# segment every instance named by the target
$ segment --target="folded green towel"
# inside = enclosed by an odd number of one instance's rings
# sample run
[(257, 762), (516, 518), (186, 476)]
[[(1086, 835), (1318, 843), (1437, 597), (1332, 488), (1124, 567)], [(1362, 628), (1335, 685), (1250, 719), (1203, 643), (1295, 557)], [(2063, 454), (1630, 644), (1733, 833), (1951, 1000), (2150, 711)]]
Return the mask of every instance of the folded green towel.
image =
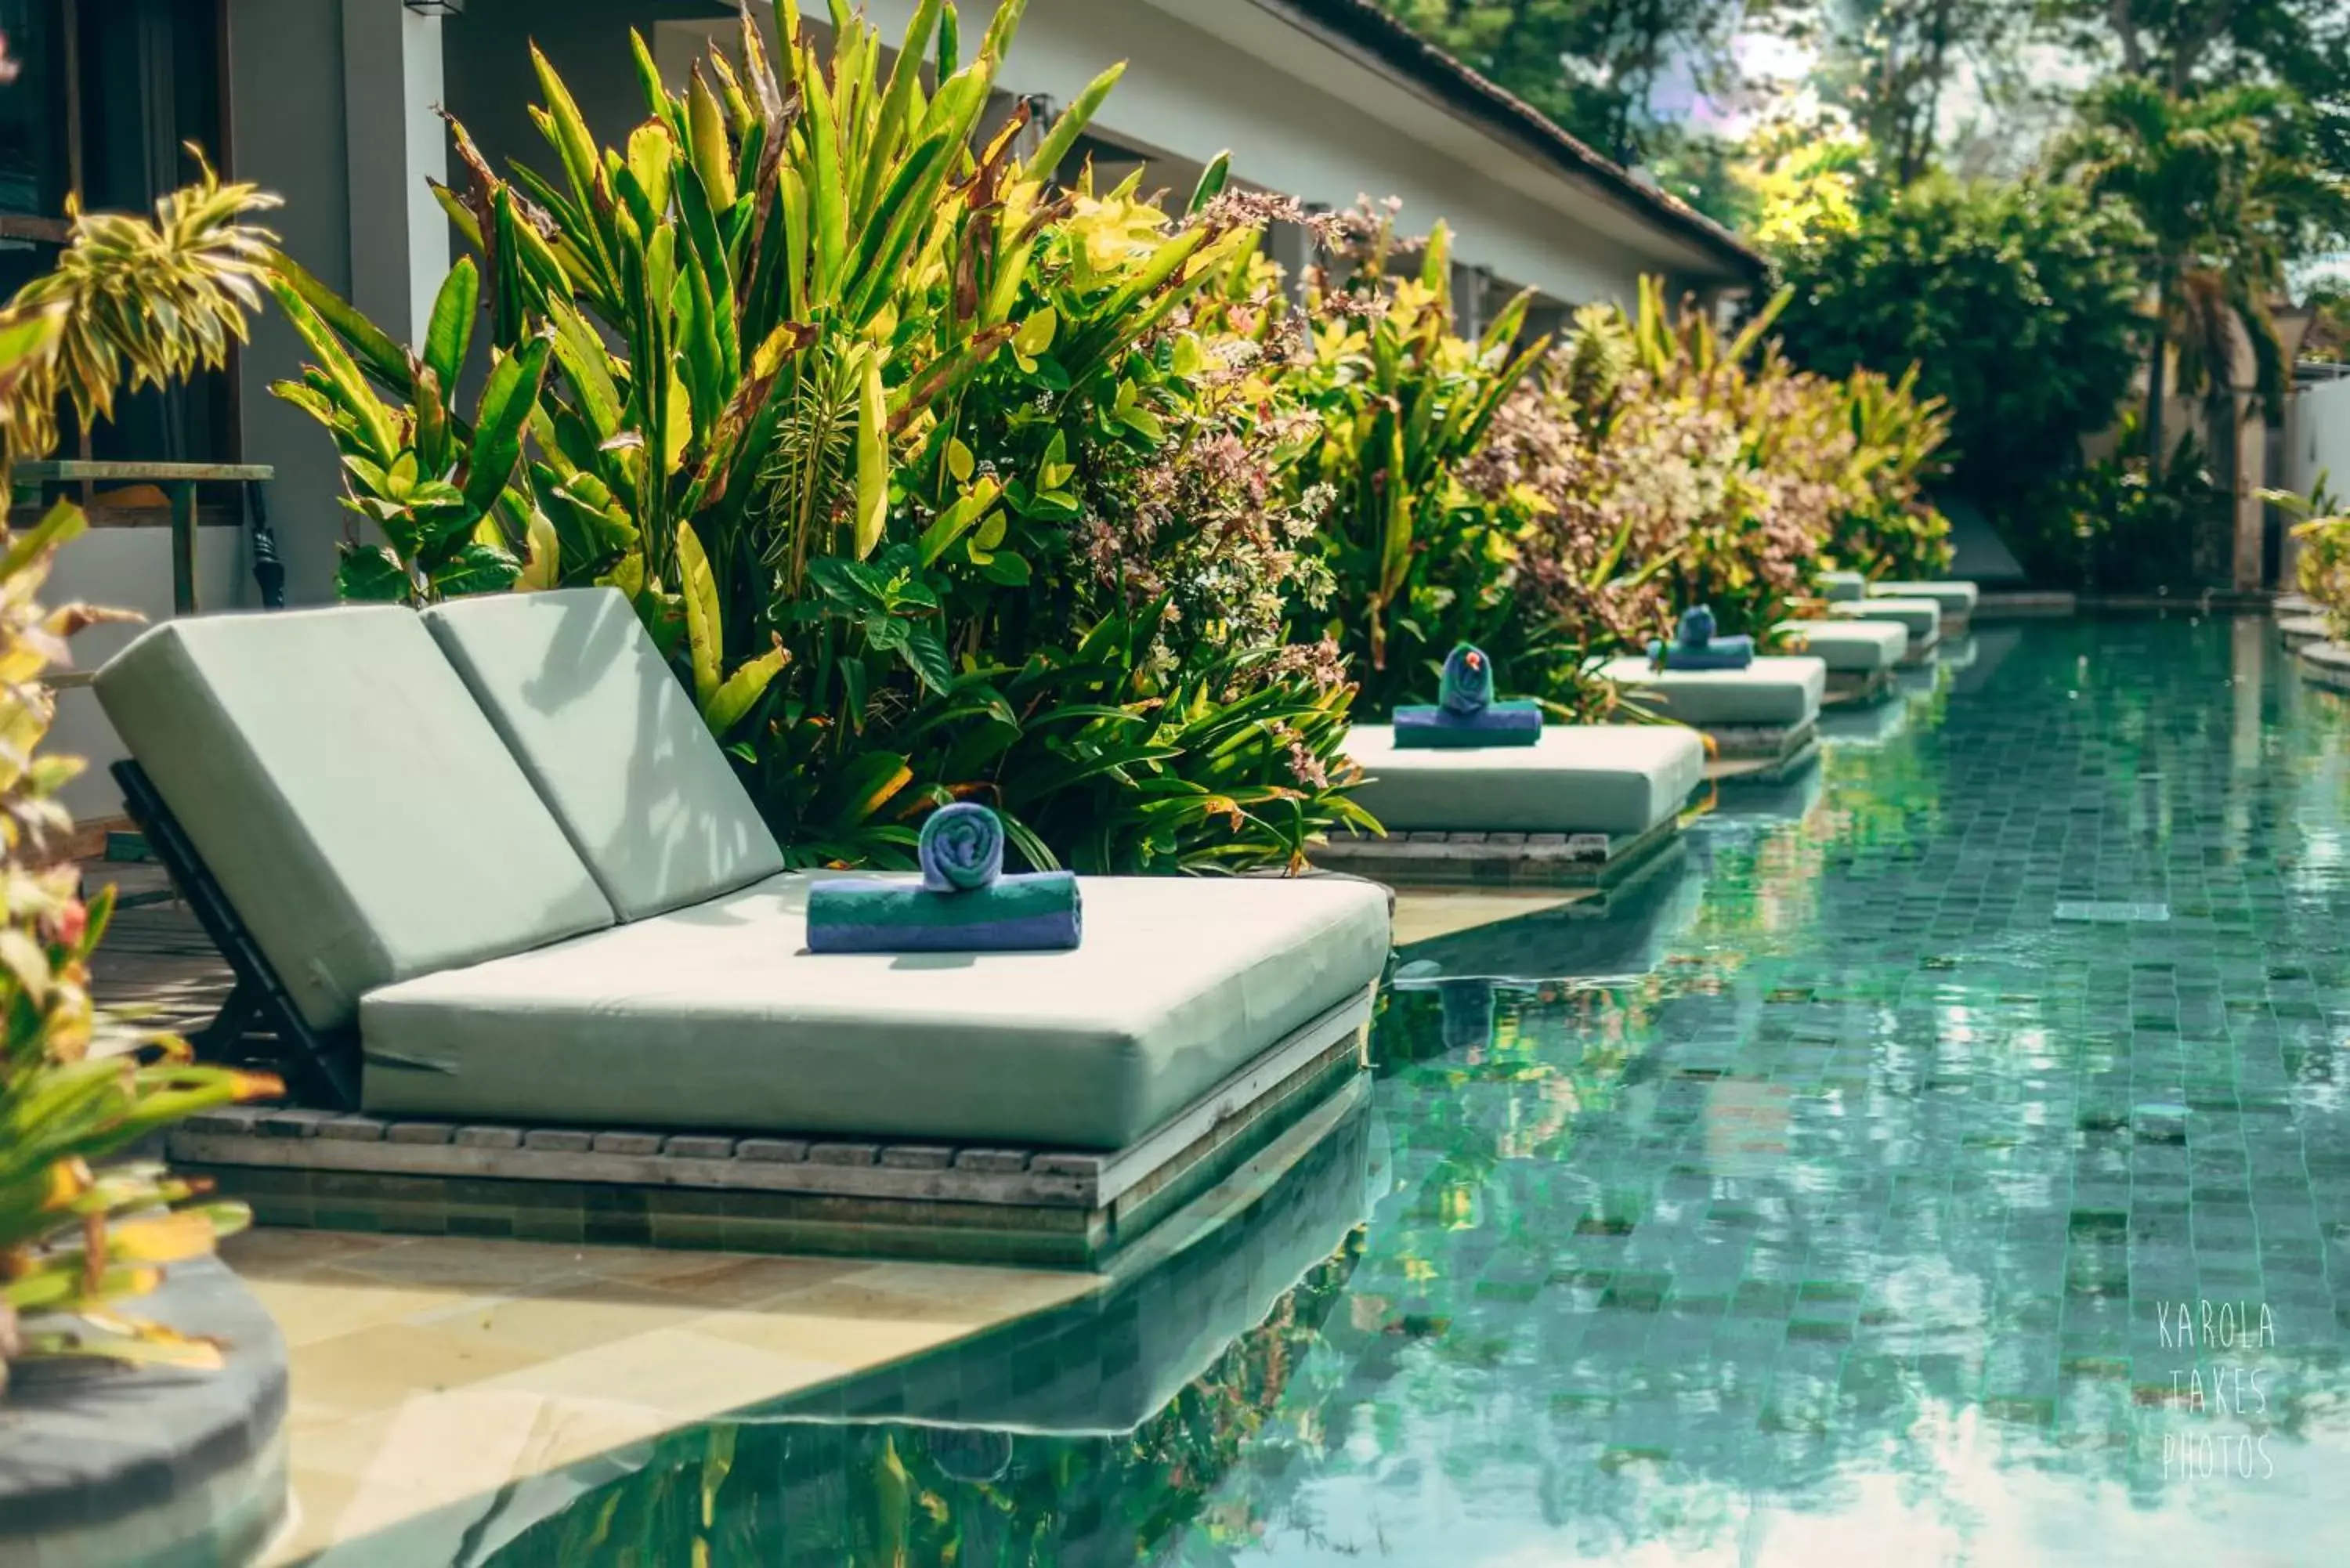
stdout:
[(809, 950), (818, 953), (1066, 950), (1079, 946), (1082, 921), (1079, 887), (1074, 873), (1059, 872), (1003, 876), (986, 885), (950, 893), (936, 892), (915, 882), (841, 877), (816, 881), (810, 889), (806, 920)]

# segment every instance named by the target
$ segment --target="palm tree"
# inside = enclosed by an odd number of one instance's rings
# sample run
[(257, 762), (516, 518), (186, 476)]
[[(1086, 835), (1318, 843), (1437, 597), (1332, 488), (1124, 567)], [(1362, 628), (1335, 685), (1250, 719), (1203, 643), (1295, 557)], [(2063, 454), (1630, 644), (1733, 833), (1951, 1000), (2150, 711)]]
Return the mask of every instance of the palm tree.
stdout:
[(2143, 426), (2150, 465), (2158, 472), (2165, 459), (2163, 416), (2168, 348), (2178, 348), (2180, 385), (2202, 389), (2232, 362), (2238, 334), (2251, 346), (2258, 389), (2273, 409), (2286, 380), (2282, 351), (2265, 303), (2283, 287), (2285, 264), (2324, 239), (2350, 230), (2350, 186), (2294, 147), (2296, 99), (2274, 88), (2244, 86), (2182, 96), (2139, 77), (2111, 81), (2083, 101), (2080, 127), (2056, 155), (2059, 172), (2070, 171), (2095, 197), (2122, 202), (2138, 216), (2150, 238), (2155, 333)]

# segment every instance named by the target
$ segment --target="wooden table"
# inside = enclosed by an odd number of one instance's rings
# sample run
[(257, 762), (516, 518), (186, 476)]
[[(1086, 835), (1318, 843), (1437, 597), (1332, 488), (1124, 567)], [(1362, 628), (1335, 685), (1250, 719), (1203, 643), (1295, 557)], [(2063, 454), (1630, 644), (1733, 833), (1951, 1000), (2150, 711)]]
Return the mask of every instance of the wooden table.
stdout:
[(45, 485), (60, 483), (154, 484), (165, 490), (170, 501), (174, 615), (191, 615), (198, 610), (196, 489), (203, 483), (244, 483), (254, 517), (255, 576), (266, 608), (283, 606), (283, 575), (257, 484), (274, 478), (274, 467), (258, 464), (186, 462), (151, 462), (79, 460), (36, 460), (14, 464), (14, 479), (20, 485)]

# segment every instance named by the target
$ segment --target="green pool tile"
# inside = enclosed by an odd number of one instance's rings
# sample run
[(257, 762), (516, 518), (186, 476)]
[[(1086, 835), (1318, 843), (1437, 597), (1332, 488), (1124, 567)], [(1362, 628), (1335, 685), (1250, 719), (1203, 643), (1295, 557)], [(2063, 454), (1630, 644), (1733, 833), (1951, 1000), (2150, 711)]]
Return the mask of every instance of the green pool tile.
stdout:
[[(1194, 1381), (1155, 1411), (1117, 1403), (1149, 1355), (1099, 1325), (1046, 1340), (989, 1336), (928, 1369), (962, 1395), (930, 1421), (842, 1423), (837, 1414), (911, 1398), (889, 1369), (728, 1430), (684, 1432), (581, 1480), (578, 1498), (486, 1557), (487, 1568), (536, 1568), (624, 1518), (644, 1562), (745, 1561), (802, 1568), (878, 1556), (885, 1517), (899, 1558), (1241, 1568), (1811, 1561), (1776, 1522), (1816, 1523), (1818, 1539), (1952, 1546), (1950, 1500), (1999, 1492), (1999, 1533), (1964, 1561), (2203, 1563), (2350, 1563), (2350, 701), (2303, 687), (2265, 621), (2183, 616), (1977, 628), (1969, 663), (1905, 680), (1900, 732), (1867, 745), (1836, 739), (1801, 790), (1723, 802), (1686, 833), (1686, 855), (1599, 905), (1533, 915), (1418, 944), (1401, 959), (1474, 992), (1482, 1037), (1462, 1038), (1422, 993), (1396, 992), (1375, 1027), (1377, 1147), (1345, 1246), (1243, 1293), (1263, 1318), (1231, 1342), (1193, 1345), (1200, 1298), (1170, 1292), (1168, 1353)], [(2272, 1476), (2202, 1476), (2195, 1445), (2252, 1428), (2177, 1407), (2178, 1379), (2259, 1366)], [(2279, 1342), (2250, 1352), (2178, 1342), (2171, 1314), (2210, 1298), (2267, 1303)], [(577, 1239), (702, 1223), (690, 1206), (512, 1211)], [(783, 1248), (811, 1231), (723, 1204), (722, 1240)], [(2168, 920), (2058, 919), (2058, 906), (2168, 907)], [(1017, 1400), (1045, 1384), (1068, 1394), (1047, 1419)], [(343, 1200), (292, 1188), (267, 1201)]]

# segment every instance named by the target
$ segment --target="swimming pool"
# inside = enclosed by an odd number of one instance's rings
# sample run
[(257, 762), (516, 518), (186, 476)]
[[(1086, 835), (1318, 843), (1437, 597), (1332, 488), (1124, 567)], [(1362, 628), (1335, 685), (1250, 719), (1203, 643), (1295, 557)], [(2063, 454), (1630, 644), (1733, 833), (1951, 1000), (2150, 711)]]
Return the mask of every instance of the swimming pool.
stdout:
[(1731, 795), (1605, 913), (1558, 909), (1407, 948), (1380, 1005), (1370, 1103), (1321, 1128), (1309, 1156), (1105, 1297), (740, 1421), (688, 1430), (574, 1472), (473, 1533), (468, 1563), (1296, 1564), (2327, 1563), (2350, 1562), (2350, 707), (2296, 680), (2268, 620), (2176, 618), (1986, 627), (1881, 709), (1833, 716), (1822, 768), (1771, 794)]

